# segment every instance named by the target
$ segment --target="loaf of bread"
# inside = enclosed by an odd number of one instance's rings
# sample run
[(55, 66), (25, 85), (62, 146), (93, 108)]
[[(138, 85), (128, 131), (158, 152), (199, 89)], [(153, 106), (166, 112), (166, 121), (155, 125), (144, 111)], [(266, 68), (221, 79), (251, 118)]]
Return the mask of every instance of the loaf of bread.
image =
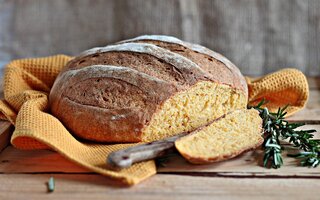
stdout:
[(246, 108), (248, 93), (246, 82), (239, 69), (223, 56), (199, 45), (191, 44), (170, 36), (142, 36), (129, 40), (123, 41), (113, 45), (91, 49), (84, 52), (70, 61), (57, 77), (49, 96), (51, 111), (74, 135), (89, 140), (103, 142), (129, 142), (152, 141), (168, 137), (186, 131), (191, 131), (231, 111)]
[(180, 154), (190, 162), (196, 164), (201, 164), (220, 161), (232, 158), (246, 151), (254, 149), (263, 143), (262, 130), (262, 120), (257, 111), (253, 109), (249, 110), (240, 110), (234, 111), (201, 128), (186, 136), (176, 141), (175, 145)]

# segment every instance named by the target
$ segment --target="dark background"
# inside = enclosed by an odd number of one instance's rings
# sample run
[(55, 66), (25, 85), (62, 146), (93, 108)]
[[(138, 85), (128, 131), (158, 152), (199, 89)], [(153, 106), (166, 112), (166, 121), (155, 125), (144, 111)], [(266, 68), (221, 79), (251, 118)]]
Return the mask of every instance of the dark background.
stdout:
[(294, 67), (299, 69), (310, 76), (320, 76), (320, 0), (167, 0), (31, 0), (0, 0), (0, 66), (3, 67), (10, 59), (44, 56), (58, 54), (76, 55), (82, 51), (95, 46), (103, 46), (121, 40), (144, 34), (163, 34), (175, 36), (181, 39), (201, 44), (223, 54), (238, 66), (245, 75), (259, 75), (287, 67)]

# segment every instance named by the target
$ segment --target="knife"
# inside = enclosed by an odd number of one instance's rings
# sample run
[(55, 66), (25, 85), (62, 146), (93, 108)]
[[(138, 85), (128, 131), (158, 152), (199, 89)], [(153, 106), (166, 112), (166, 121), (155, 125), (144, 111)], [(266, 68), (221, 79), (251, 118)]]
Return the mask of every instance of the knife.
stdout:
[(112, 167), (115, 168), (121, 169), (130, 167), (133, 164), (139, 162), (153, 159), (162, 156), (172, 150), (175, 149), (175, 144), (174, 144), (176, 140), (188, 134), (188, 132), (183, 132), (183, 133), (170, 137), (160, 140), (152, 142), (131, 147), (113, 152), (108, 155), (107, 160), (107, 164)]

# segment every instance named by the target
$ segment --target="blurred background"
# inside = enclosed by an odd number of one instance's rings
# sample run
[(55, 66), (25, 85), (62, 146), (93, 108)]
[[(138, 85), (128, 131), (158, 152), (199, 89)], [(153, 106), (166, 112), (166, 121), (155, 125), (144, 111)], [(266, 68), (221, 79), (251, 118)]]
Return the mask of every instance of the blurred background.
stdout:
[(244, 74), (256, 76), (271, 72), (281, 68), (290, 67), (298, 68), (310, 76), (320, 76), (320, 0), (314, 0), (90, 0), (0, 0), (0, 65), (1, 69), (9, 61), (16, 58), (37, 57), (58, 54), (76, 55), (90, 47), (103, 46), (121, 40), (144, 34), (160, 34), (171, 35), (187, 41), (201, 44), (223, 54), (238, 66)]

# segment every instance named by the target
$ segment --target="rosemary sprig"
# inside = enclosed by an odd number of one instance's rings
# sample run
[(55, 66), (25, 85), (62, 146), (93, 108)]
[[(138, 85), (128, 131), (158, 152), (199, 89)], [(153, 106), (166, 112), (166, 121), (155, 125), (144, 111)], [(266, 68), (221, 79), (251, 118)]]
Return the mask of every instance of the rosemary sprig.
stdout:
[(267, 108), (262, 108), (263, 105), (267, 103), (264, 99), (256, 106), (252, 107), (260, 112), (260, 116), (263, 120), (264, 136), (265, 140), (263, 145), (264, 151), (263, 165), (266, 167), (270, 166), (274, 168), (279, 168), (283, 165), (282, 154), (283, 146), (281, 146), (280, 141), (281, 140), (289, 139), (289, 143), (291, 143), (294, 148), (301, 150), (301, 152), (297, 154), (289, 154), (289, 156), (301, 159), (301, 166), (316, 167), (320, 164), (320, 140), (312, 139), (314, 135), (312, 133), (316, 132), (316, 130), (297, 130), (295, 129), (302, 126), (306, 124), (300, 123), (290, 123), (285, 120), (286, 111), (288, 105), (282, 108), (279, 108), (277, 112), (273, 113), (269, 112)]

